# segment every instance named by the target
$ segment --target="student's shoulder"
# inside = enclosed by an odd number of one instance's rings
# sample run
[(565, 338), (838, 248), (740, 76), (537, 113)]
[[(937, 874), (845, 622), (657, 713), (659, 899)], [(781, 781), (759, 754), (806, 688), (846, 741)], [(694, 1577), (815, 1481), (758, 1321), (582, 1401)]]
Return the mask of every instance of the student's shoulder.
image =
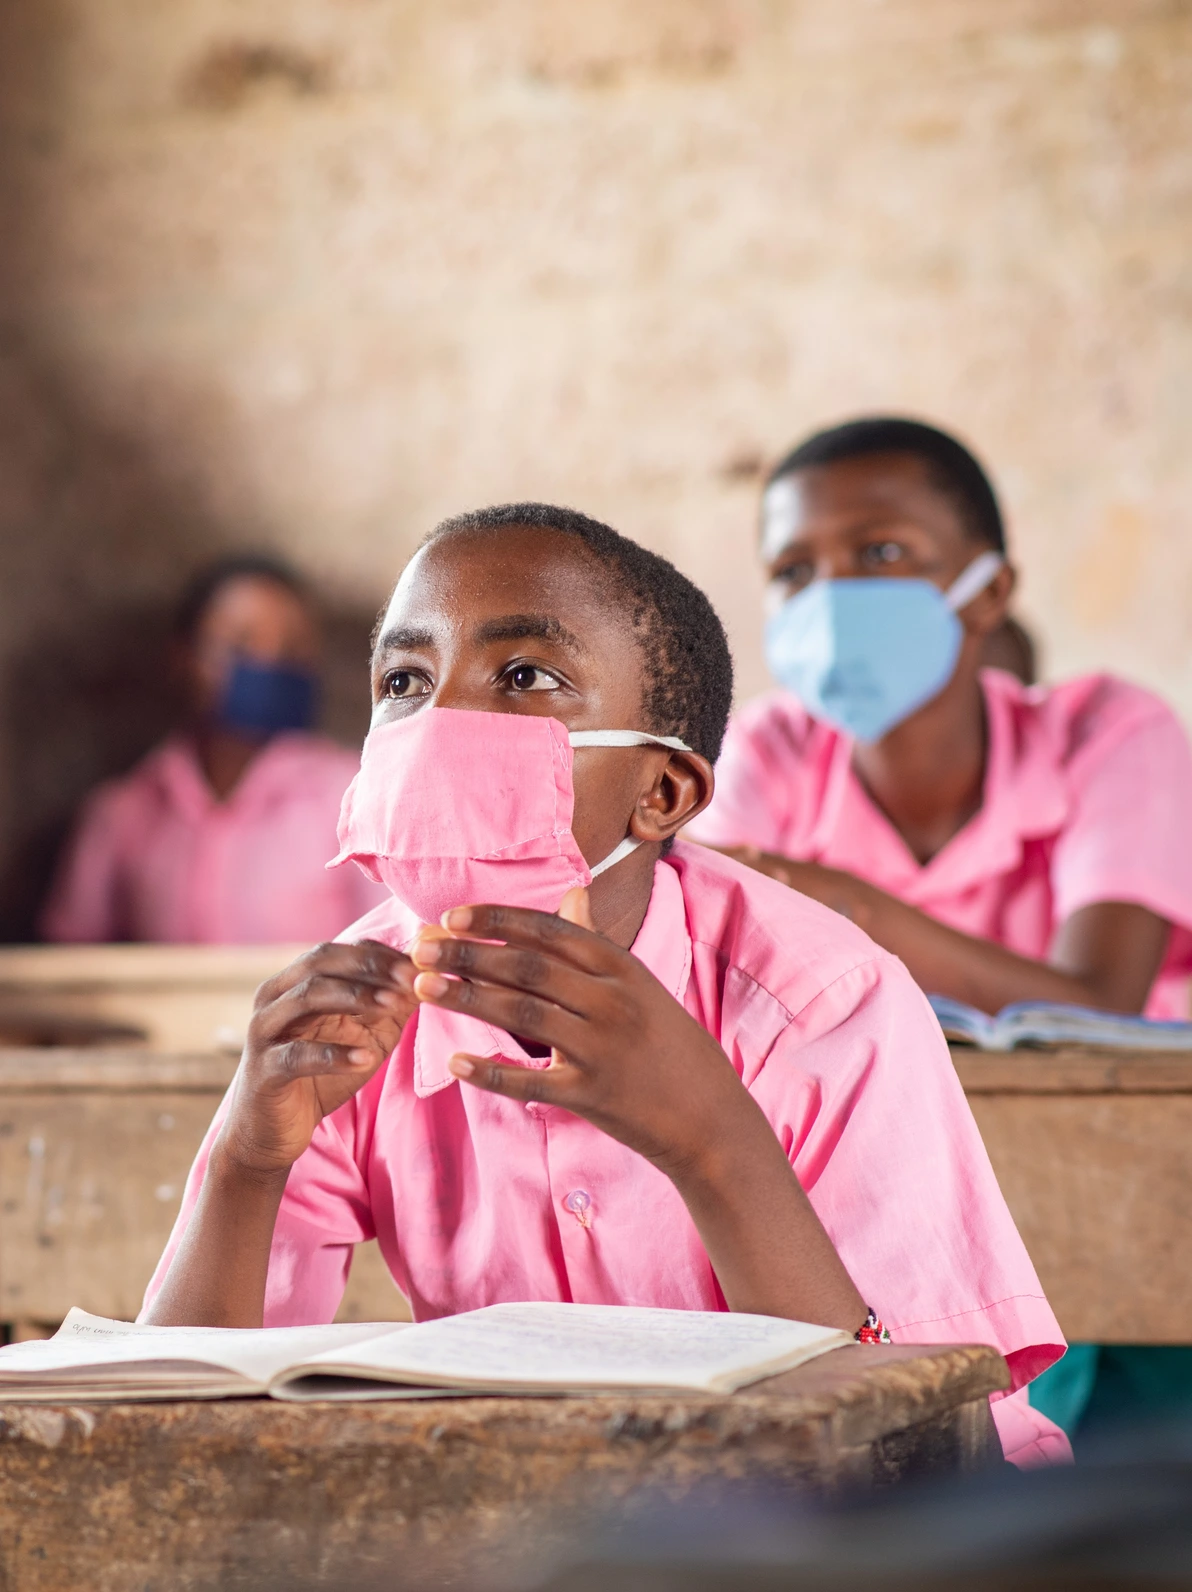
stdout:
[(837, 738), (837, 732), (812, 717), (792, 693), (775, 688), (746, 703), (731, 716), (728, 740), (748, 743), (753, 749), (779, 756), (808, 757)]
[(314, 781), (317, 785), (335, 787), (341, 794), (359, 769), (361, 754), (324, 735), (311, 732), (290, 732), (275, 738), (267, 752), (276, 768), (287, 775), (301, 775), (304, 781)]
[(130, 769), (102, 781), (91, 790), (83, 805), (84, 817), (90, 819), (127, 817), (144, 814), (151, 809), (172, 803), (179, 789), (202, 779), (197, 764), (186, 743), (180, 737), (170, 737), (151, 748)]
[(666, 861), (679, 873), (692, 943), (712, 950), (722, 968), (733, 968), (778, 1000), (792, 1015), (845, 976), (862, 972), (868, 985), (889, 980), (898, 983), (910, 981), (903, 964), (842, 915), (812, 899), (717, 852), (690, 842), (677, 842)]
[(1048, 741), (1061, 761), (1071, 763), (1109, 749), (1131, 734), (1148, 731), (1186, 742), (1186, 734), (1175, 712), (1157, 693), (1107, 672), (1091, 673), (1050, 685), (1028, 687), (998, 671), (988, 671), (987, 686), (1010, 700), (1017, 715)]

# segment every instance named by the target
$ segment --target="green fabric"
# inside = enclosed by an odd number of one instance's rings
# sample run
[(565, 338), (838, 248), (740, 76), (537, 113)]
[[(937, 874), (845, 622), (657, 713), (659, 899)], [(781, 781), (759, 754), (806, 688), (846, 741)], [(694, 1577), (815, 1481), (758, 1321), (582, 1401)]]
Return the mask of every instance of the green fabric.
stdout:
[(1192, 1413), (1192, 1347), (1072, 1344), (1063, 1358), (1029, 1385), (1029, 1402), (1073, 1437), (1078, 1429)]
[(1106, 1346), (1101, 1348), (1096, 1379), (1082, 1422), (1082, 1429), (1097, 1425), (1184, 1415), (1192, 1411), (1192, 1346)]
[(1072, 1438), (1089, 1402), (1097, 1376), (1100, 1347), (1093, 1344), (1070, 1344), (1064, 1356), (1029, 1384), (1029, 1403), (1050, 1419)]

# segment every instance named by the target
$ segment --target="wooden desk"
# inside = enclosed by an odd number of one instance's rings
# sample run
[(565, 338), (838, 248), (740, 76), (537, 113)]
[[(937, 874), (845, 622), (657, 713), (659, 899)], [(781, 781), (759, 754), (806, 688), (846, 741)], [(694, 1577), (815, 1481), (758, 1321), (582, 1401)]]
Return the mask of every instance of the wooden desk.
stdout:
[(953, 1057), (1001, 1186), (1061, 1325), (1070, 1340), (1110, 1343), (1189, 1343), (1192, 1336), (1192, 1055), (1077, 1049), (985, 1053), (954, 1046)]
[[(973, 1470), (1000, 1458), (986, 1396), (1009, 1381), (1003, 1360), (988, 1348), (847, 1348), (732, 1396), (437, 1400), (411, 1403), (294, 1406), (267, 1401), (53, 1408), (0, 1406), (0, 1585), (8, 1592), (142, 1592), (143, 1588), (202, 1589), (380, 1586), (434, 1585), (481, 1561), (488, 1574), (559, 1544), (584, 1516), (627, 1505), (651, 1487), (677, 1499), (711, 1483), (750, 1483), (827, 1494), (924, 1474)], [(429, 1560), (435, 1571), (426, 1582), (414, 1572)]]
[[(0, 947), (0, 1033), (47, 1029), (50, 1043), (72, 1043), (69, 1027), (90, 1023), (123, 1027), (139, 1035), (148, 1047), (162, 1051), (241, 1050), (256, 988), (306, 948), (298, 945), (251, 946), (91, 945)], [(55, 1023), (68, 1029), (59, 1042), (52, 1037)]]
[[(177, 1215), (188, 1169), (238, 1062), (229, 1054), (157, 1054), (137, 1049), (123, 1051), (35, 1049), (0, 1051), (0, 1320), (17, 1324), (25, 1336), (38, 1324), (57, 1324), (73, 1304), (108, 1317), (132, 1319)], [(358, 1246), (340, 1320), (408, 1320), (408, 1312), (373, 1244)]]

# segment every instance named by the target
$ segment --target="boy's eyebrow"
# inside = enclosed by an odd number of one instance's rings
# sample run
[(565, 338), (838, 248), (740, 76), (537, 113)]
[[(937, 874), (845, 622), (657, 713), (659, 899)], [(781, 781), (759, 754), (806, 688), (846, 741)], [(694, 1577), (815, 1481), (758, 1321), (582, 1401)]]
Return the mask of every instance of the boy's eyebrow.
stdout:
[(485, 621), (477, 627), (473, 638), (480, 643), (527, 639), (540, 639), (557, 643), (582, 654), (589, 649), (554, 616), (537, 614), (513, 614)]
[(433, 643), (433, 638), (429, 630), (406, 627), (395, 627), (380, 635), (374, 647), (376, 653), (406, 649), (412, 650), (430, 648)]

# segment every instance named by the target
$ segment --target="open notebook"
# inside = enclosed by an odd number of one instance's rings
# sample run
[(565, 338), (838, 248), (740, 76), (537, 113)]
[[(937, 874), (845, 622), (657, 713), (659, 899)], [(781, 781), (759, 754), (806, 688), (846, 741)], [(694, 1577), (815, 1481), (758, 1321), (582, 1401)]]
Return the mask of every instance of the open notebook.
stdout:
[(1039, 1047), (1068, 1045), (1097, 1046), (1133, 1050), (1192, 1051), (1192, 1023), (1156, 1020), (1060, 1003), (1020, 1002), (1007, 1005), (994, 1016), (947, 997), (932, 995), (929, 1001), (948, 1039), (971, 1043), (984, 1050), (1007, 1050), (1027, 1046)]
[(261, 1395), (290, 1400), (347, 1400), (429, 1397), (446, 1393), (573, 1394), (631, 1390), (729, 1392), (853, 1341), (847, 1332), (765, 1316), (539, 1302), (500, 1304), (419, 1325), (384, 1323), (257, 1329), (157, 1327), (111, 1321), (73, 1309), (53, 1339), (0, 1347), (0, 1403), (209, 1398)]

